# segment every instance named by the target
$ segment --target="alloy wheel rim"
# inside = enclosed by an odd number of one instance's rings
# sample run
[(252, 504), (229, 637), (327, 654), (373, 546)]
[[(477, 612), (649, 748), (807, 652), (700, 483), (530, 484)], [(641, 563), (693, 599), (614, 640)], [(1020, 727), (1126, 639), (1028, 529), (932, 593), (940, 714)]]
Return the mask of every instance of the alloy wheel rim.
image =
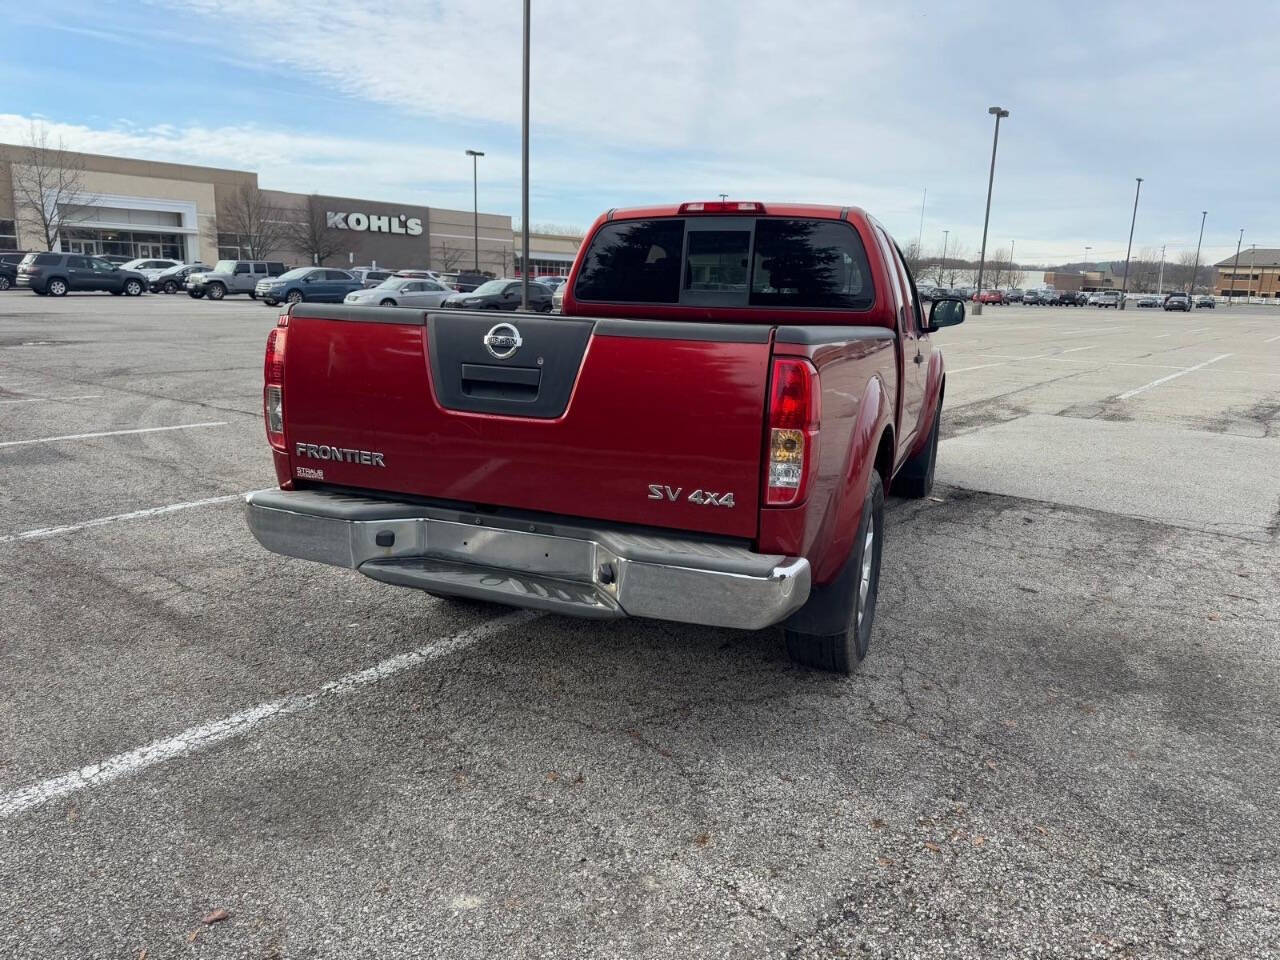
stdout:
[(875, 535), (875, 521), (873, 516), (864, 539), (858, 591), (858, 604), (856, 621), (857, 629), (861, 629), (866, 610), (872, 578)]

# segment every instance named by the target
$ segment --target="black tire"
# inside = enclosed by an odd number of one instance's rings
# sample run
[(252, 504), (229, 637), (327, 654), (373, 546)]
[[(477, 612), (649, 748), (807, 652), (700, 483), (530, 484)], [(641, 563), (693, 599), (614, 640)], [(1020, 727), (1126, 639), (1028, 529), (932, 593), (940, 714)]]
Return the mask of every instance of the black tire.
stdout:
[(249, 291), (248, 295), (249, 295), (250, 299), (255, 300), (257, 299), (256, 291)]
[(799, 664), (831, 672), (850, 674), (866, 656), (874, 623), (882, 552), (884, 491), (880, 473), (872, 470), (851, 554), (840, 572), (830, 584), (814, 588), (807, 603), (785, 623), (784, 632), (788, 656)]
[(285, 302), (292, 304), (301, 303), (304, 299), (303, 292), (297, 289), (293, 289), (288, 291), (285, 297)]
[(211, 300), (216, 301), (222, 300), (226, 295), (226, 289), (224, 285), (220, 283), (213, 283), (208, 285), (206, 292), (207, 297)]
[(124, 294), (131, 297), (141, 296), (143, 292), (143, 287), (141, 282), (135, 279), (130, 279), (125, 282), (123, 290)]
[(11, 284), (7, 276), (0, 276), (0, 291), (5, 291), (10, 290)]
[(201, 299), (204, 295), (204, 291), (190, 290), (188, 292), (189, 297), (196, 299)]
[(903, 465), (893, 483), (893, 492), (899, 496), (918, 499), (928, 496), (933, 489), (940, 427), (941, 397), (927, 439), (923, 448)]
[(121, 296), (124, 292), (120, 290), (110, 290), (109, 293), (114, 296)]
[(66, 280), (59, 277), (49, 279), (46, 283), (46, 291), (50, 296), (59, 297), (65, 296), (68, 291), (68, 285)]
[(379, 305), (385, 307), (393, 307), (397, 306), (396, 300), (389, 298), (385, 298), (380, 301)]
[(176, 282), (172, 280), (167, 280), (162, 287), (163, 293), (171, 295), (176, 293), (178, 289)]
[(263, 303), (269, 307), (273, 307), (277, 305), (279, 301), (272, 299), (264, 299)]

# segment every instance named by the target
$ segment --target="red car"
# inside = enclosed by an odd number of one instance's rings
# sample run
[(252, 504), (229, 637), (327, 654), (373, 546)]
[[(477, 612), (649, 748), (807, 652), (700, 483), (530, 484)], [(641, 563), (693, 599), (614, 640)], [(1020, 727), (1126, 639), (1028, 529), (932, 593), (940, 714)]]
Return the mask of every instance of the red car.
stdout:
[(389, 584), (593, 618), (636, 616), (746, 629), (782, 624), (789, 654), (806, 665), (848, 673), (865, 656), (875, 616), (888, 491), (922, 497), (932, 488), (946, 375), (932, 332), (964, 320), (964, 304), (955, 298), (921, 302), (900, 251), (882, 225), (858, 208), (727, 201), (610, 210), (593, 224), (568, 277), (561, 316), (296, 304), (283, 313), (267, 341), (264, 397), (266, 425), (279, 487), (248, 496), (248, 524), (262, 545), (281, 554), (347, 567)]
[(984, 290), (974, 295), (974, 300), (979, 303), (1004, 304), (1005, 300), (1003, 292), (998, 290)]

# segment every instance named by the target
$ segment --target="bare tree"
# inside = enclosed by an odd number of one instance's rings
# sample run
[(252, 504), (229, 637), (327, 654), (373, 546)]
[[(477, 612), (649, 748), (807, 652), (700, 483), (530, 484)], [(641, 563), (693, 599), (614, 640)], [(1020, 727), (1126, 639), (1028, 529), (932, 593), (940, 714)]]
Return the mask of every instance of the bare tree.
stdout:
[(286, 245), (295, 227), (295, 222), (288, 217), (287, 212), (271, 203), (260, 189), (250, 184), (244, 184), (233, 196), (223, 215), (228, 232), (235, 235), (243, 256), (249, 259), (266, 259)]
[(458, 266), (469, 251), (467, 248), (451, 245), (446, 240), (442, 240), (436, 248), (432, 258), (438, 268), (446, 272), (452, 271)]
[(963, 245), (958, 242), (948, 247), (946, 262), (941, 265), (941, 270), (946, 278), (946, 286), (954, 288), (959, 280), (967, 276), (971, 270)]
[(907, 244), (901, 251), (905, 263), (913, 277), (919, 276), (923, 265), (923, 258), (921, 249), (919, 244), (913, 241)]
[(30, 126), (26, 142), (12, 167), (12, 182), (18, 206), (18, 219), (25, 235), (33, 236), (47, 250), (52, 250), (62, 230), (70, 225), (90, 219), (98, 198), (87, 194), (84, 178), (84, 163), (80, 156), (67, 150), (61, 137), (55, 142), (51, 141), (47, 128), (34, 122)]
[(1209, 283), (1213, 275), (1211, 268), (1207, 264), (1201, 263), (1197, 264), (1195, 251), (1189, 250), (1178, 255), (1175, 263), (1166, 266), (1166, 286), (1170, 289), (1180, 288), (1189, 293), (1194, 289), (1199, 289)]
[(309, 197), (306, 206), (297, 217), (286, 220), (286, 237), (293, 249), (306, 254), (310, 263), (323, 266), (326, 260), (343, 252), (356, 252), (359, 248), (359, 235), (333, 229), (328, 225), (324, 203), (314, 194)]
[(1010, 251), (1006, 248), (1000, 248), (993, 252), (992, 260), (988, 262), (984, 280), (988, 280), (990, 289), (999, 289), (1004, 285), (1008, 285)]
[[(581, 227), (550, 222), (530, 222), (530, 229), (531, 233), (557, 236), (570, 237), (581, 239), (585, 237), (586, 231)], [(522, 232), (522, 227), (520, 221), (513, 221), (512, 228), (513, 232), (518, 234)]]

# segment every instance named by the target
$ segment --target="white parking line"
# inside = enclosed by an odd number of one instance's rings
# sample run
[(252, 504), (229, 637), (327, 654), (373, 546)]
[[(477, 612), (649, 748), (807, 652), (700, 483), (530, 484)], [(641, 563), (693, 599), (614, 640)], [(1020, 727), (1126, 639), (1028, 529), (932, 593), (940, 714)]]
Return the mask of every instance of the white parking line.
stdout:
[(15, 399), (8, 399), (0, 400), (0, 404), (12, 404), (46, 402), (55, 402), (94, 399), (100, 399), (104, 395), (79, 395), (77, 396), (53, 397), (35, 397)]
[(972, 366), (949, 371), (949, 373), (955, 374), (1004, 365), (1017, 362), (1056, 356), (1060, 354), (1078, 352), (1097, 348), (1097, 344), (1062, 350), (1057, 353), (1050, 353), (1012, 358), (991, 363)]
[(1181, 370), (1150, 382), (1139, 387), (1121, 394), (1116, 398), (1121, 400), (1128, 399), (1154, 387), (1232, 356), (1231, 353), (1220, 355), (1202, 363)]
[(51, 442), (89, 439), (113, 436), (128, 435), (211, 427), (227, 425), (229, 421), (214, 421), (170, 426), (87, 433), (72, 435), (65, 435), (14, 441), (0, 442), (0, 448)]
[(73, 792), (104, 785), (161, 763), (202, 750), (248, 732), (266, 722), (313, 708), (329, 697), (341, 697), (443, 656), (449, 655), (483, 640), (502, 630), (525, 624), (543, 615), (532, 611), (519, 611), (503, 615), (456, 634), (382, 661), (369, 668), (344, 675), (311, 692), (282, 698), (258, 705), (224, 718), (190, 728), (177, 734), (0, 796), (0, 819), (11, 817)]
[(172, 504), (93, 519), (74, 524), (34, 529), (15, 534), (0, 536), (0, 544), (12, 542), (50, 538), (118, 522), (157, 516), (200, 507), (225, 503), (244, 498), (244, 494), (235, 494)]
[(1280, 339), (1280, 335), (1277, 335), (1262, 341), (1264, 343), (1269, 343), (1274, 342)]

